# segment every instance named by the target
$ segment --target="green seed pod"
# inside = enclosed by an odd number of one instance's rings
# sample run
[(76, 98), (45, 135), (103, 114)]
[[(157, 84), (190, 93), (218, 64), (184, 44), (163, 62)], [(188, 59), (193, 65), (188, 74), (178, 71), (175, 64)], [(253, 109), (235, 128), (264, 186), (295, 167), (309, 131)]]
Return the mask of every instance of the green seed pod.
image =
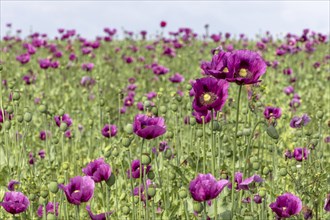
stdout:
[(147, 192), (148, 196), (153, 197), (154, 197), (156, 193), (156, 189), (153, 187), (149, 187), (147, 190)]
[(14, 111), (14, 110), (13, 106), (9, 105), (9, 107), (8, 105), (6, 110), (8, 114), (12, 114)]
[(278, 133), (275, 127), (271, 125), (266, 129), (268, 130), (266, 130), (268, 135), (272, 138), (274, 139), (278, 139), (279, 137)]
[(153, 107), (151, 111), (154, 115), (158, 115), (158, 108), (157, 107)]
[(254, 170), (258, 170), (260, 166), (261, 165), (257, 162), (254, 162), (252, 165), (252, 166)]
[(143, 105), (145, 105), (143, 106), (147, 108), (151, 107), (151, 104), (149, 100), (145, 100), (147, 101), (144, 101)]
[(130, 208), (127, 206), (123, 206), (122, 209), (122, 211), (124, 215), (128, 215), (130, 212)]
[(192, 88), (191, 84), (187, 84), (186, 86), (186, 90), (190, 91)]
[(46, 198), (47, 198), (49, 194), (48, 190), (42, 190), (40, 193), (41, 197)]
[(129, 147), (131, 143), (131, 139), (127, 138), (123, 138), (122, 141), (123, 146), (125, 147)]
[(14, 92), (12, 98), (14, 99), (12, 100), (18, 101), (20, 98), (20, 93), (18, 92)]
[(148, 178), (152, 180), (155, 178), (155, 173), (153, 171), (149, 171), (147, 175)]
[(116, 157), (119, 155), (119, 152), (117, 148), (114, 148), (113, 152), (112, 150), (112, 154), (115, 158)]
[(55, 137), (52, 138), (52, 143), (56, 145), (57, 144), (59, 143), (59, 139)]
[(64, 184), (65, 183), (65, 179), (63, 177), (59, 177), (57, 181), (59, 184)]
[(105, 108), (105, 112), (109, 112), (108, 113), (111, 111), (111, 107), (110, 106), (106, 106)]
[(251, 132), (251, 129), (249, 128), (244, 128), (243, 131), (243, 135), (245, 136), (249, 136)]
[(280, 173), (281, 176), (286, 176), (287, 175), (287, 171), (286, 168), (281, 168), (279, 173)]
[(135, 196), (134, 198), (134, 202), (135, 204), (139, 203), (140, 200), (138, 196)]
[(243, 131), (238, 131), (237, 133), (237, 137), (241, 137), (243, 135)]
[(133, 132), (133, 125), (131, 124), (127, 124), (124, 129), (127, 134), (132, 134)]
[(268, 167), (264, 167), (263, 172), (264, 175), (268, 175), (268, 174), (270, 171)]
[(196, 136), (200, 138), (203, 137), (203, 131), (200, 129), (199, 128), (196, 132)]
[(11, 122), (7, 120), (4, 122), (4, 127), (6, 130), (10, 130), (11, 126)]
[(56, 220), (56, 216), (52, 213), (48, 213), (47, 216), (47, 220)]
[(62, 165), (63, 170), (68, 170), (69, 168), (69, 163), (68, 162), (64, 162)]
[(168, 109), (164, 106), (160, 106), (159, 110), (162, 114), (166, 114), (167, 110)]
[(190, 119), (190, 124), (192, 125), (196, 125), (197, 121), (196, 122), (196, 118), (192, 117)]
[(49, 191), (55, 194), (57, 193), (59, 189), (58, 186), (57, 182), (53, 182), (55, 181), (51, 182), (48, 184), (48, 187)]
[(166, 136), (168, 138), (173, 138), (174, 135), (173, 132), (169, 131), (167, 131)]
[(151, 163), (151, 159), (148, 155), (144, 154), (142, 156), (142, 164), (145, 165), (149, 165)]
[(105, 103), (104, 99), (100, 99), (100, 106), (103, 107)]
[(3, 67), (0, 63), (0, 73), (3, 69)]
[[(29, 197), (31, 201), (34, 201), (36, 199), (36, 195), (34, 194), (30, 194)], [(0, 196), (0, 198), (1, 198), (1, 197)]]
[(164, 154), (165, 158), (170, 159), (172, 156), (172, 150), (168, 148), (169, 149), (166, 149), (164, 153), (166, 154)]
[(66, 123), (62, 122), (60, 125), (60, 130), (64, 132), (65, 131), (66, 131), (68, 127)]
[(213, 130), (216, 131), (221, 131), (221, 126), (219, 122), (218, 121), (214, 121), (213, 124)]
[(193, 206), (193, 210), (197, 213), (201, 213), (203, 211), (203, 207), (202, 203), (194, 203)]
[(42, 104), (38, 107), (38, 110), (42, 113), (46, 113), (47, 111), (47, 106)]
[(185, 189), (181, 189), (179, 192), (179, 196), (181, 199), (185, 199), (187, 196), (187, 191)]
[(59, 116), (63, 116), (65, 113), (64, 108), (63, 110), (62, 108), (58, 110), (58, 112)]
[(323, 117), (324, 113), (321, 111), (317, 111), (316, 116), (317, 118), (321, 120)]
[(259, 194), (260, 197), (265, 197), (266, 195), (266, 190), (263, 188), (261, 188), (258, 194)]
[(306, 136), (311, 136), (312, 135), (312, 131), (310, 130), (305, 130), (305, 132), (304, 132)]
[(105, 152), (104, 155), (106, 158), (110, 157), (111, 153), (111, 151), (109, 150)]
[(177, 112), (178, 108), (177, 104), (173, 103), (172, 103), (170, 107), (171, 107), (171, 110), (175, 112), (176, 110)]
[(24, 115), (24, 120), (27, 122), (31, 122), (32, 118), (32, 114), (30, 112), (26, 112)]
[(294, 164), (292, 167), (291, 165), (291, 170), (294, 172), (298, 171), (297, 170), (297, 168)]
[(176, 178), (176, 174), (173, 172), (169, 172), (169, 176), (170, 180), (175, 180)]
[(110, 187), (114, 185), (116, 180), (116, 178), (114, 174), (115, 173), (111, 173), (111, 175), (107, 181), (106, 180), (106, 184)]
[(17, 122), (22, 123), (24, 119), (22, 115), (17, 115), (16, 118)]

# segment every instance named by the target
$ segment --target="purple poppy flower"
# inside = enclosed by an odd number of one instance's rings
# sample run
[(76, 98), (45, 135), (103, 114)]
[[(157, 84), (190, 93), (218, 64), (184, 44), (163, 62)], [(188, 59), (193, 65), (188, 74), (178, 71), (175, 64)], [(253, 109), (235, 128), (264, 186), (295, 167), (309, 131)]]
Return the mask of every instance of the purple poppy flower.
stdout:
[(50, 132), (48, 131), (40, 131), (40, 135), (39, 136), (40, 140), (45, 141), (47, 138), (48, 137), (50, 136)]
[[(141, 165), (140, 160), (133, 160), (131, 164), (131, 170), (127, 170), (128, 179), (129, 177), (130, 179), (130, 176), (135, 179), (140, 178), (140, 169)], [(145, 172), (147, 174), (151, 168), (151, 167), (149, 164), (146, 168), (143, 164), (142, 167), (142, 178), (144, 174), (144, 169), (146, 169)], [(131, 176), (130, 174), (131, 171)]]
[(204, 115), (207, 115), (208, 111), (214, 110), (214, 112), (220, 111), (224, 105), (227, 99), (228, 95), (228, 91), (229, 83), (228, 83), (224, 80), (218, 80), (214, 78), (208, 77), (205, 78), (197, 79), (195, 83), (193, 84), (193, 88), (195, 92), (195, 97), (193, 101), (193, 106), (194, 110)]
[(11, 191), (13, 192), (6, 192), (4, 198), (2, 202), (0, 202), (0, 206), (1, 206), (9, 213), (14, 214), (18, 214), (23, 212), (26, 211), (30, 204), (30, 202), (29, 200), (23, 193), (19, 192)]
[(330, 143), (330, 136), (328, 136), (324, 138), (324, 142), (326, 143)]
[(5, 118), (5, 120), (12, 120), (13, 116), (13, 114), (8, 114), (7, 111), (0, 109), (0, 123), (3, 123)]
[[(145, 191), (145, 187), (142, 183), (140, 186), (134, 188), (133, 191), (133, 195), (136, 196), (140, 196), (141, 201), (146, 201)], [(148, 189), (151, 185), (156, 185), (149, 179), (147, 179), (146, 182), (146, 187), (147, 191)], [(148, 200), (152, 199), (151, 198), (150, 196), (146, 196), (148, 197)]]
[(38, 154), (42, 160), (43, 159), (44, 159), (46, 154), (45, 149), (44, 151), (43, 149), (39, 151)]
[(249, 197), (245, 198), (243, 198), (242, 201), (242, 203), (250, 203), (251, 202), (251, 198)]
[(217, 197), (228, 184), (230, 182), (227, 180), (221, 180), (217, 181), (211, 174), (198, 174), (198, 175), (195, 179), (190, 182), (189, 190), (194, 200), (199, 202), (208, 201), (208, 202), (213, 199)]
[(162, 152), (169, 148), (168, 143), (165, 141), (163, 141), (159, 143), (159, 151)]
[(28, 74), (26, 75), (25, 75), (21, 78), (25, 81), (26, 85), (29, 85), (35, 82), (36, 78), (36, 76), (34, 75)]
[(82, 169), (82, 171), (85, 175), (89, 176), (97, 183), (102, 181), (106, 181), (110, 178), (111, 174), (111, 169), (110, 165), (105, 162), (103, 158), (99, 158), (99, 159), (93, 161), (89, 163), (86, 167)]
[(135, 116), (135, 117), (133, 125), (133, 130), (136, 135), (145, 139), (153, 139), (164, 134), (166, 132), (166, 128), (164, 120), (164, 118), (160, 117), (150, 117), (146, 115), (140, 114), (139, 114)]
[(86, 76), (84, 76), (82, 77), (80, 82), (81, 86), (85, 87), (89, 87), (93, 86), (96, 82), (92, 77)]
[(59, 184), (59, 188), (63, 190), (67, 198), (68, 202), (75, 205), (79, 205), (83, 202), (87, 202), (92, 198), (94, 193), (95, 183), (91, 177), (90, 176), (86, 176), (80, 177), (82, 176), (77, 176), (75, 177), (70, 179), (70, 183), (67, 185)]
[[(249, 185), (255, 182), (261, 182), (264, 180), (258, 175), (254, 175), (244, 180), (243, 179), (243, 174), (240, 172), (236, 172), (234, 178), (236, 185), (235, 189), (239, 191), (240, 190), (249, 190)], [(232, 183), (229, 183), (228, 188), (231, 189), (232, 189)]]
[(265, 62), (259, 54), (255, 52), (247, 50), (238, 50), (234, 51), (228, 59), (228, 68), (229, 72), (226, 80), (230, 82), (235, 82), (240, 85), (247, 84), (252, 84), (260, 82), (259, 78), (263, 75), (266, 71), (267, 66)]
[(283, 90), (286, 95), (290, 95), (290, 94), (294, 93), (294, 88), (291, 86), (287, 86), (289, 87), (285, 87), (284, 90)]
[(116, 136), (117, 132), (117, 128), (116, 125), (107, 124), (103, 127), (102, 131), (102, 135), (105, 137), (107, 137), (107, 138)]
[(324, 209), (325, 211), (330, 212), (330, 194), (327, 194), (327, 196), (325, 200)]
[(8, 185), (8, 187), (7, 187), (9, 191), (15, 191), (15, 185), (17, 185), (21, 183), (15, 180), (11, 180)]
[(83, 63), (81, 67), (83, 71), (84, 70), (86, 71), (90, 71), (94, 68), (94, 64), (92, 63)]
[(138, 110), (143, 111), (144, 110), (144, 106), (142, 102), (138, 102), (137, 105), (136, 105)]
[(271, 119), (269, 118), (273, 118), (277, 119), (280, 118), (282, 113), (280, 108), (269, 106), (267, 106), (264, 111), (264, 115), (267, 120)]
[(174, 75), (169, 78), (169, 80), (173, 83), (180, 83), (184, 81), (184, 77), (180, 74), (179, 73), (175, 73)]
[(253, 201), (257, 204), (263, 203), (262, 202), (262, 197), (258, 195), (255, 195), (253, 199)]
[(65, 130), (65, 134), (64, 132), (65, 137), (71, 139), (73, 136), (71, 130), (67, 130), (66, 132)]
[(30, 56), (27, 52), (27, 54), (22, 54), (16, 57), (16, 60), (20, 62), (21, 64), (25, 64), (29, 62), (30, 60)]
[(298, 161), (307, 160), (308, 156), (310, 153), (309, 149), (307, 148), (295, 148), (293, 154), (294, 158)]
[(270, 204), (269, 206), (276, 214), (279, 218), (288, 218), (299, 213), (301, 213), (300, 212), (302, 208), (302, 201), (296, 196), (290, 193), (286, 193), (282, 195), (278, 197), (277, 197), (276, 201)]
[(157, 97), (157, 93), (152, 91), (152, 92), (147, 93), (145, 96), (146, 96), (148, 100), (152, 100), (153, 98)]
[(54, 116), (54, 120), (55, 120), (57, 126), (60, 127), (61, 122), (66, 123), (69, 128), (72, 124), (72, 120), (69, 115), (70, 114), (65, 114), (62, 116)]
[(51, 65), (51, 61), (48, 59), (41, 59), (40, 58), (39, 63), (40, 68), (44, 69), (48, 69)]
[(156, 65), (152, 67), (153, 73), (156, 75), (163, 75), (169, 72), (169, 69), (163, 66), (159, 65), (156, 64)]
[[(195, 111), (193, 111), (192, 114), (195, 118), (197, 123), (199, 124), (203, 124), (203, 116), (204, 118), (204, 123), (206, 124), (210, 122), (211, 120), (211, 111), (208, 111), (206, 115), (203, 114), (199, 112)], [(213, 117), (216, 117), (216, 113), (215, 111)]]
[(217, 54), (213, 55), (212, 60), (211, 62), (202, 62), (201, 67), (201, 68), (207, 75), (211, 75), (218, 79), (226, 79), (228, 76), (229, 71), (228, 68), (228, 59), (231, 54), (230, 52), (224, 52), (222, 51)]
[(87, 204), (86, 209), (89, 215), (92, 220), (106, 220), (108, 218), (109, 220), (109, 216), (114, 212), (109, 212), (98, 214), (96, 215), (92, 213), (90, 205), (88, 205)]
[(285, 158), (291, 159), (293, 156), (291, 151), (287, 149), (284, 154)]
[(77, 59), (76, 55), (73, 53), (72, 52), (69, 56), (69, 60), (72, 61), (73, 61)]
[(290, 127), (295, 128), (301, 128), (299, 127), (305, 126), (309, 123), (311, 119), (310, 118), (307, 114), (305, 114), (301, 117), (295, 116), (291, 119), (290, 123)]
[(291, 68), (287, 68), (283, 70), (283, 74), (286, 75), (292, 75), (293, 71)]
[[(58, 216), (58, 212), (59, 204), (57, 201), (54, 208), (54, 204), (52, 202), (48, 202), (46, 206), (46, 216), (49, 213), (55, 214), (55, 216)], [(44, 205), (39, 205), (37, 212), (38, 217), (41, 218), (43, 217), (44, 210), (44, 208), (45, 210)]]

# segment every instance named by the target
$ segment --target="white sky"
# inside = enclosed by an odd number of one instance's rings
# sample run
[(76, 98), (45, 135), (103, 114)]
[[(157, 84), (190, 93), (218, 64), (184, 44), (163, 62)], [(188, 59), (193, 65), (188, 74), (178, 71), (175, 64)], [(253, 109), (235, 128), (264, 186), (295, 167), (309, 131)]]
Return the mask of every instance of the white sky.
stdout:
[(51, 36), (56, 36), (58, 27), (75, 28), (83, 37), (92, 38), (98, 35), (104, 36), (103, 27), (116, 28), (122, 34), (122, 28), (131, 31), (138, 32), (143, 29), (153, 34), (160, 30), (159, 24), (162, 19), (168, 22), (167, 31), (174, 31), (181, 27), (189, 27), (198, 33), (203, 33), (205, 24), (210, 24), (210, 32), (228, 32), (235, 34), (244, 33), (251, 37), (261, 32), (270, 31), (277, 34), (290, 32), (300, 34), (305, 27), (326, 34), (330, 33), (330, 1), (235, 1), (228, 2), (222, 1), (206, 1), (202, 2), (192, 1), (90, 1), (10, 1), (0, 0), (1, 11), (1, 37), (7, 32), (6, 23), (12, 23), (14, 29), (23, 29), (23, 35), (29, 34), (31, 30), (46, 33)]

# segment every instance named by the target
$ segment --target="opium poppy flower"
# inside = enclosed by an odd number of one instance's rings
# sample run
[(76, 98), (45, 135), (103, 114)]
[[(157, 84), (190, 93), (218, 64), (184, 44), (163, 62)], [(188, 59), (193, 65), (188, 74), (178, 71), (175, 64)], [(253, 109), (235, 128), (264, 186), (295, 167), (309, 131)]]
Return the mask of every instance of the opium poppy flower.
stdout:
[(281, 109), (279, 108), (274, 107), (270, 106), (267, 106), (264, 111), (264, 115), (267, 120), (271, 119), (269, 118), (273, 118), (277, 119), (280, 118), (282, 113), (281, 114)]
[(139, 114), (135, 116), (135, 117), (133, 125), (133, 130), (135, 134), (145, 139), (153, 139), (164, 134), (166, 132), (166, 128), (164, 120), (164, 118), (160, 117), (150, 117), (146, 115), (140, 114)]
[[(56, 216), (58, 216), (58, 212), (59, 204), (57, 201), (54, 207), (54, 204), (52, 202), (48, 202), (46, 206), (46, 214), (51, 213), (52, 213)], [(43, 217), (45, 207), (43, 206), (45, 205), (39, 205), (37, 212), (38, 217), (41, 218)]]
[(99, 214), (94, 214), (92, 213), (90, 205), (88, 205), (87, 204), (86, 209), (89, 215), (92, 220), (106, 220), (108, 218), (109, 220), (109, 216), (114, 212), (107, 212)]
[(2, 202), (0, 202), (0, 206), (1, 206), (9, 213), (14, 214), (18, 214), (23, 212), (26, 211), (30, 204), (30, 202), (29, 200), (23, 193), (19, 192), (12, 191), (10, 192), (6, 192)]
[(207, 115), (208, 111), (214, 110), (216, 112), (221, 110), (225, 103), (227, 99), (228, 95), (228, 91), (229, 83), (228, 83), (224, 80), (218, 80), (214, 78), (208, 77), (205, 78), (197, 79), (195, 83), (193, 84), (193, 88), (195, 93), (195, 97), (193, 103), (193, 109), (198, 112), (204, 115)]
[(269, 206), (276, 214), (279, 218), (288, 218), (294, 215), (299, 214), (302, 208), (302, 201), (296, 196), (290, 193), (286, 193), (282, 195), (278, 197), (277, 197), (276, 201), (270, 204)]
[(231, 53), (227, 52), (222, 52), (222, 51), (217, 54), (213, 55), (212, 60), (211, 62), (202, 62), (201, 67), (205, 74), (207, 75), (211, 75), (218, 79), (226, 79), (228, 76), (229, 71), (228, 68), (228, 57), (229, 57)]
[(110, 178), (111, 174), (111, 169), (110, 165), (105, 162), (103, 158), (99, 158), (99, 159), (93, 161), (89, 163), (86, 167), (82, 169), (82, 171), (85, 175), (89, 176), (97, 183), (103, 181), (103, 180), (106, 181)]
[(229, 72), (228, 77), (225, 79), (230, 82), (235, 82), (240, 85), (248, 84), (252, 84), (260, 82), (259, 78), (266, 72), (267, 65), (260, 55), (258, 53), (248, 50), (238, 50), (233, 52), (231, 56), (228, 59), (228, 68)]

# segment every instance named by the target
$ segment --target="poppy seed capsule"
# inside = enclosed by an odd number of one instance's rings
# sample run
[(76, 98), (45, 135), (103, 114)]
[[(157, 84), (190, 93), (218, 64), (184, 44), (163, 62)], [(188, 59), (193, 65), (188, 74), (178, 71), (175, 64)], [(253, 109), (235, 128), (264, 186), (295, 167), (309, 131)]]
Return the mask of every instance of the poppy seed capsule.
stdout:
[(267, 129), (266, 131), (269, 136), (274, 139), (278, 139), (279, 137), (279, 135), (275, 127), (271, 125), (267, 128)]
[(203, 205), (200, 203), (194, 203), (193, 208), (193, 210), (197, 213), (201, 213), (203, 210)]
[(58, 145), (59, 141), (55, 136), (52, 140), (52, 143), (56, 145), (57, 143)]
[(316, 116), (318, 119), (322, 119), (324, 114), (322, 111), (317, 111)]
[(171, 106), (171, 110), (173, 111), (177, 111), (178, 110), (178, 106), (174, 103), (172, 103)]
[(31, 122), (32, 118), (32, 114), (30, 112), (26, 112), (24, 115), (24, 120), (27, 122)]
[(252, 166), (254, 170), (258, 170), (260, 166), (261, 165), (257, 162), (254, 162), (252, 165)]
[(166, 134), (166, 137), (169, 138), (173, 138), (174, 135), (173, 132), (168, 131)]
[(148, 178), (152, 180), (155, 178), (155, 173), (153, 171), (149, 171), (147, 175)]
[(117, 148), (116, 148), (112, 151), (112, 155), (115, 157), (117, 157), (119, 154), (119, 152)]
[(160, 106), (160, 108), (159, 109), (162, 114), (166, 114), (167, 110), (168, 109), (164, 106)]
[(9, 107), (8, 105), (6, 110), (8, 114), (12, 114), (14, 111), (14, 110), (13, 106), (9, 105)]
[(47, 200), (45, 198), (41, 197), (39, 197), (38, 204), (41, 205), (45, 205), (45, 204)]
[(48, 213), (47, 216), (47, 220), (56, 220), (56, 216), (54, 214), (50, 213)]
[(153, 107), (152, 110), (151, 110), (154, 115), (158, 115), (158, 111), (157, 107)]
[(196, 136), (200, 138), (203, 137), (203, 131), (200, 129), (196, 131)]
[(122, 211), (124, 215), (128, 215), (130, 212), (130, 208), (128, 206), (124, 206), (122, 209)]
[(124, 129), (127, 134), (132, 134), (133, 132), (133, 125), (131, 124), (127, 124)]
[(13, 98), (12, 96), (13, 100), (17, 100), (16, 101), (20, 99), (20, 93), (18, 92), (14, 92), (13, 94)]
[(138, 196), (135, 196), (134, 198), (134, 202), (135, 204), (139, 203), (140, 200)]
[(22, 115), (18, 115), (17, 114), (16, 119), (19, 123), (22, 123), (24, 119)]
[(141, 160), (142, 160), (142, 164), (145, 165), (149, 165), (151, 162), (151, 158), (147, 155), (143, 154)]
[(259, 196), (264, 197), (266, 196), (266, 191), (264, 189), (260, 189), (259, 194), (258, 192)]
[(151, 105), (150, 101), (146, 100), (145, 102), (144, 100), (144, 106), (148, 108), (148, 107), (152, 106)]
[(186, 86), (186, 90), (190, 91), (192, 88), (191, 84), (187, 84)]
[(47, 109), (47, 106), (42, 104), (42, 105), (39, 106), (38, 109), (41, 113), (46, 113)]
[(263, 172), (264, 175), (267, 175), (270, 171), (268, 167), (264, 167)]
[(123, 146), (125, 147), (129, 147), (131, 143), (131, 140), (128, 138), (123, 138), (122, 141)]
[(154, 197), (156, 193), (156, 189), (153, 187), (149, 187), (147, 191), (148, 196), (153, 197)]
[(47, 198), (49, 193), (48, 190), (44, 190), (40, 192), (41, 197), (42, 197), (46, 199)]
[(164, 153), (165, 153), (165, 158), (170, 159), (172, 156), (172, 150), (168, 148), (169, 149), (166, 149)]
[(62, 122), (60, 125), (60, 130), (64, 132), (64, 130), (65, 132), (68, 127), (66, 123)]
[(60, 184), (64, 184), (65, 180), (63, 177), (59, 177), (57, 180), (58, 183)]
[(281, 168), (279, 173), (280, 173), (281, 176), (286, 176), (287, 175), (287, 171), (286, 168)]
[(187, 196), (187, 191), (183, 189), (182, 188), (179, 192), (179, 196), (181, 199), (185, 199)]
[(50, 182), (48, 186), (49, 191), (55, 194), (57, 193), (59, 189), (58, 186), (57, 182)]

